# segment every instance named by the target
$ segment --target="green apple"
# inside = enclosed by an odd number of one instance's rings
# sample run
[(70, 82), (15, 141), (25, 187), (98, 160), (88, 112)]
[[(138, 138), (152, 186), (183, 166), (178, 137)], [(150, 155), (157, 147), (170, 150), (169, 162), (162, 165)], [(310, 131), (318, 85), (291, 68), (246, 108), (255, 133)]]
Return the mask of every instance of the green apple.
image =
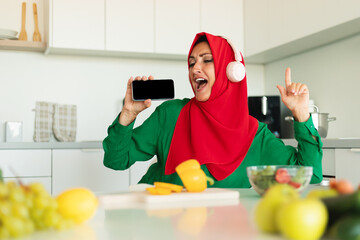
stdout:
[(310, 198), (300, 199), (291, 202), (285, 205), (280, 208), (276, 215), (276, 222), (279, 229), (282, 234), (286, 237), (290, 239), (297, 240), (315, 240), (320, 238), (323, 234), (326, 228), (328, 219), (328, 213), (326, 208), (324, 204), (318, 199)]
[(299, 195), (296, 190), (292, 187), (286, 184), (278, 184), (270, 187), (260, 200), (256, 206), (255, 211), (255, 215), (254, 219), (259, 229), (264, 232), (271, 233), (277, 233), (278, 229), (275, 219), (276, 214), (281, 206), (287, 203), (295, 200), (299, 198)]

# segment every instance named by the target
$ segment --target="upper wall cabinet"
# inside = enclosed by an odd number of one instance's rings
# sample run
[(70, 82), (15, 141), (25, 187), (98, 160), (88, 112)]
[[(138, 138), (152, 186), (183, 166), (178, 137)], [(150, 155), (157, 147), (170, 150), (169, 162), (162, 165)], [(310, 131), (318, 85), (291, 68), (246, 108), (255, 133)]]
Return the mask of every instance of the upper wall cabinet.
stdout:
[(189, 0), (179, 1), (155, 0), (155, 52), (162, 53), (188, 54), (189, 49), (196, 33), (204, 31), (216, 35), (222, 35), (231, 38), (232, 42), (241, 50), (243, 49), (243, 4), (243, 0), (225, 0), (221, 1), (215, 0)]
[(200, 0), (187, 0), (177, 1), (159, 0), (155, 0), (155, 52), (160, 53), (187, 54), (195, 34), (200, 31)]
[(276, 60), (284, 57), (302, 52), (355, 34), (360, 32), (360, 1), (356, 0), (336, 1), (338, 0), (295, 0), (291, 1), (283, 0), (244, 0), (245, 30), (245, 55), (254, 62), (260, 63), (264, 63)]
[(229, 38), (238, 49), (238, 50), (243, 51), (244, 47), (244, 34), (243, 11), (243, 1), (235, 0), (224, 0), (220, 1), (216, 0), (201, 0), (201, 31), (208, 32), (215, 35), (221, 35)]
[(105, 25), (106, 29), (105, 33), (106, 39), (106, 44), (105, 49), (112, 51), (137, 52), (154, 52), (154, 0), (134, 0), (130, 1), (124, 0), (106, 0), (106, 23)]
[(104, 33), (105, 29), (104, 20), (105, 19), (104, 12), (105, 0), (50, 0), (49, 16), (50, 22), (49, 30), (50, 29), (49, 43), (50, 47), (61, 48), (83, 49), (100, 50), (104, 50)]
[(135, 0), (131, 1), (119, 0), (49, 0), (48, 32), (49, 46), (47, 53), (56, 53), (102, 55), (150, 58), (175, 59), (185, 60), (196, 33), (204, 31), (217, 35), (223, 35), (231, 38), (236, 46), (241, 50), (243, 49), (243, 0), (225, 0), (221, 1), (213, 0), (185, 0), (179, 1), (157, 0)]

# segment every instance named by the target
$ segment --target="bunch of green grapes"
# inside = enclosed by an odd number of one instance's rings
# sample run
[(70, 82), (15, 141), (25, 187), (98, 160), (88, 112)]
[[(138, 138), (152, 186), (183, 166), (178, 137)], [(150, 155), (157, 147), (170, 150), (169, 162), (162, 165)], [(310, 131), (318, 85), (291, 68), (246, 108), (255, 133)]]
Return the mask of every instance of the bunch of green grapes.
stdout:
[(0, 182), (0, 238), (27, 236), (37, 230), (49, 229), (50, 228), (60, 230), (69, 228), (73, 226), (72, 220), (66, 219), (57, 211), (58, 207), (56, 200), (48, 194), (48, 193), (41, 183), (33, 183), (28, 185), (18, 184), (15, 182), (8, 182), (6, 183)]

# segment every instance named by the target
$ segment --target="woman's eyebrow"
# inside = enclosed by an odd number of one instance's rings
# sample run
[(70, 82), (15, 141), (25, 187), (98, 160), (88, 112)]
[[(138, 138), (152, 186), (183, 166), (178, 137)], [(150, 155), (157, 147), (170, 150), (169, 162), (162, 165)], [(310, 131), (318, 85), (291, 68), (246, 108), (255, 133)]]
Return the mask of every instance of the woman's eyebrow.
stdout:
[(201, 57), (205, 55), (209, 55), (208, 54), (212, 55), (212, 53), (205, 53), (198, 55)]
[[(212, 55), (212, 53), (204, 53), (199, 55), (200, 57), (204, 57), (202, 56), (207, 55), (209, 54)], [(195, 59), (195, 57), (194, 56), (190, 56), (189, 59), (192, 58), (190, 59)]]

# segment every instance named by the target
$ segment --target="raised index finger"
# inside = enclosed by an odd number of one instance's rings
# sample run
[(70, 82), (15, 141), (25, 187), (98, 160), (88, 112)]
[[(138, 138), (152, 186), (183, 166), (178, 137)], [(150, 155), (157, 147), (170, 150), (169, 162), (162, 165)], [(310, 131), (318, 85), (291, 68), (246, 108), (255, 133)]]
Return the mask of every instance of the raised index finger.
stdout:
[(285, 83), (286, 87), (289, 87), (291, 84), (291, 70), (288, 66), (288, 68), (286, 68), (285, 75)]

